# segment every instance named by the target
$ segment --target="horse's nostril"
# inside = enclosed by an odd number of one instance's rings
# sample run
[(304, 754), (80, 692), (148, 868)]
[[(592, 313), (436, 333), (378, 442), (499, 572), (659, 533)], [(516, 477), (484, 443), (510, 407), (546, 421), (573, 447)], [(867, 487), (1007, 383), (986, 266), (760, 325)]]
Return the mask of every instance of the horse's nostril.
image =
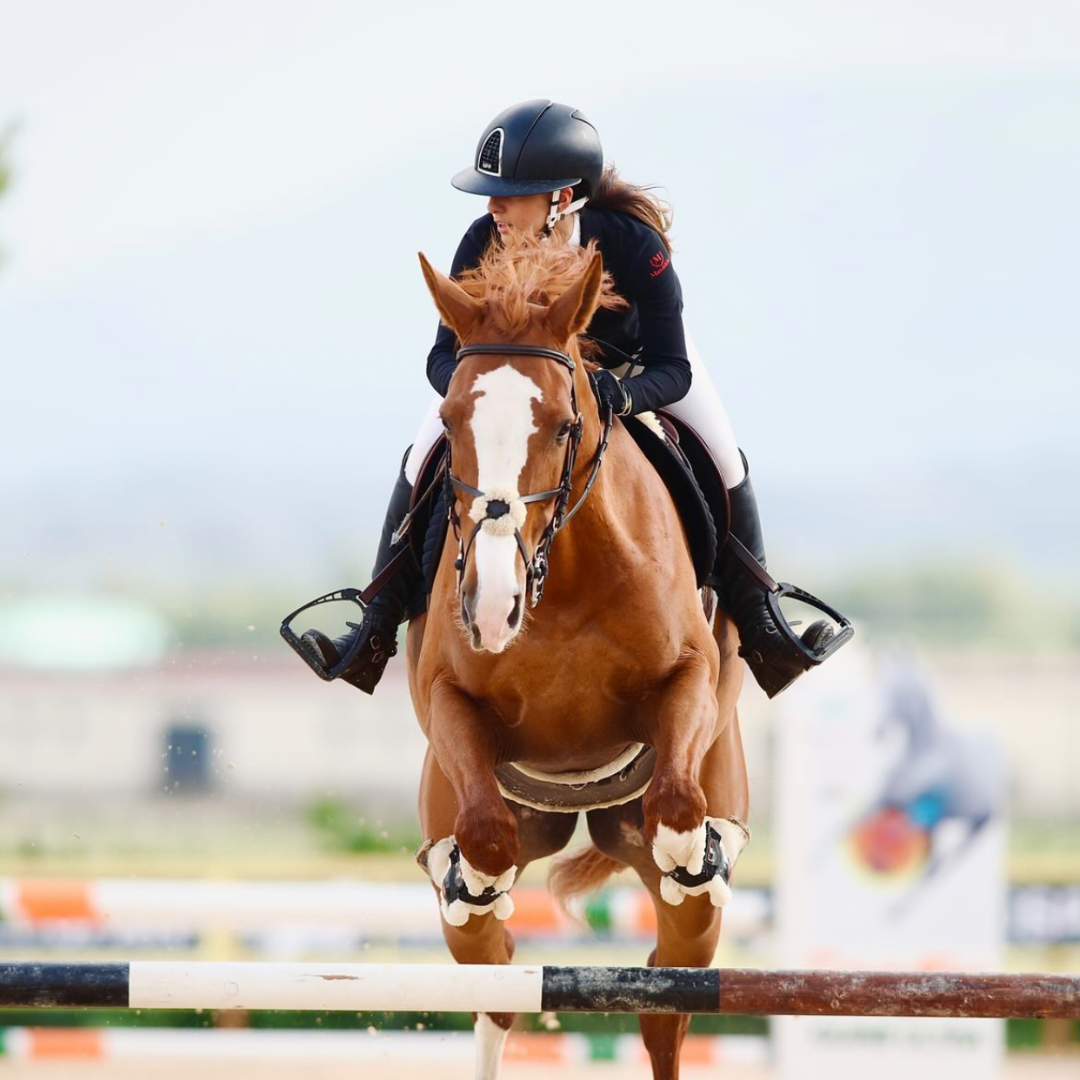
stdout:
[(481, 649), (481, 637), (479, 629), (474, 624), (470, 628), (473, 646), (477, 649)]
[(516, 594), (514, 598), (513, 606), (507, 621), (508, 625), (512, 629), (516, 627), (521, 617), (522, 607), (522, 599), (520, 594)]
[(471, 627), (471, 622), (468, 609), (467, 599), (463, 595), (461, 603), (461, 615), (463, 623), (467, 627)]

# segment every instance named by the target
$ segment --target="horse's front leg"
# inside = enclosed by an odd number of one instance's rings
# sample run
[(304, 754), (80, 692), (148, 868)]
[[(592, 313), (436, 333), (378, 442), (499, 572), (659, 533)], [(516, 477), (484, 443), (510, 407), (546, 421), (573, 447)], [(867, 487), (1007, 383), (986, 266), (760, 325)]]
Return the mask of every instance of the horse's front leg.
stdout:
[(501, 795), (494, 774), (499, 752), (499, 721), (447, 680), (433, 684), (425, 729), (439, 777), (445, 779), (438, 793), (425, 790), (436, 784), (436, 773), (426, 766), (421, 795), (421, 818), (430, 844), (426, 862), (428, 871), (443, 884), (443, 916), (450, 925), (463, 925), (470, 916), (493, 910), (500, 919), (506, 919), (513, 910), (506, 893), (516, 876), (519, 845), (517, 820)]
[[(458, 756), (464, 748), (460, 741), (451, 740), (452, 747), (443, 746), (445, 740), (429, 727), (430, 746), (425, 760), (420, 789), (420, 816), (425, 838), (422, 861), (438, 893), (443, 914), (443, 934), (451, 953), (458, 963), (509, 964), (514, 952), (514, 938), (499, 916), (498, 904), (467, 906), (457, 899), (457, 908), (466, 907), (464, 920), (446, 920), (445, 867), (432, 861), (432, 853), (465, 840), (459, 848), (463, 860), (492, 856), (484, 841), (483, 823), (497, 817), (504, 823), (501, 832), (506, 833), (504, 814), (513, 820), (514, 848), (501, 854), (503, 862), (487, 863), (493, 875), (508, 860), (522, 869), (530, 860), (554, 853), (567, 844), (576, 824), (577, 814), (545, 814), (522, 807), (509, 808), (496, 788), (497, 805), (478, 795), (493, 767), (481, 776), (479, 763), (475, 761), (476, 775), (469, 774), (469, 764)], [(475, 1077), (479, 1080), (495, 1080), (513, 1013), (492, 1013), (475, 1015), (476, 1047)], [(459, 784), (464, 780), (464, 792), (451, 779), (434, 749), (442, 745), (448, 771), (453, 769)], [(479, 890), (483, 884), (474, 880), (473, 889)], [(478, 833), (480, 844), (472, 843)], [(504, 870), (495, 881), (507, 874)]]
[(719, 720), (715, 672), (709, 656), (692, 650), (670, 678), (651, 717), (645, 721), (648, 741), (658, 750), (653, 779), (642, 801), (647, 839), (651, 842), (653, 858), (663, 874), (660, 882), (663, 901), (679, 906), (686, 896), (707, 895), (714, 906), (722, 906), (730, 899), (729, 876), (735, 860), (748, 840), (748, 831), (739, 819), (708, 816), (708, 802), (701, 783), (703, 761), (720, 734), (731, 725), (730, 715)]
[[(517, 823), (497, 787), (494, 776), (497, 753), (497, 735), (471, 699), (446, 682), (433, 685), (426, 730), (430, 745), (422, 774), (419, 811), (425, 839), (421, 861), (439, 895), (444, 937), (455, 960), (460, 963), (507, 964), (512, 958), (515, 941), (503, 922), (513, 911), (508, 892), (516, 874), (519, 850)], [(476, 1051), (474, 1074), (477, 1080), (496, 1080), (513, 1013), (475, 1015)]]

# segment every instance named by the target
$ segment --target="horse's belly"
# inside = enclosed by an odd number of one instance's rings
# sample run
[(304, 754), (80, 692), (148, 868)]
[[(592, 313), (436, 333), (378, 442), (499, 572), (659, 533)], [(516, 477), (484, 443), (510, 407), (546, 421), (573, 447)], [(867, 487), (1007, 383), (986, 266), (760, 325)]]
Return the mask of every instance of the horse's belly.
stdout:
[(511, 718), (505, 742), (510, 760), (544, 772), (584, 771), (602, 767), (617, 757), (630, 745), (641, 740), (629, 710), (612, 711), (608, 716), (597, 716), (580, 699), (561, 708), (540, 708), (533, 706), (522, 710), (523, 715)]
[(599, 769), (618, 758), (631, 743), (616, 744), (599, 751), (595, 748), (573, 750), (542, 756), (528, 755), (514, 757), (514, 763), (539, 772), (554, 774), (566, 772), (585, 772)]

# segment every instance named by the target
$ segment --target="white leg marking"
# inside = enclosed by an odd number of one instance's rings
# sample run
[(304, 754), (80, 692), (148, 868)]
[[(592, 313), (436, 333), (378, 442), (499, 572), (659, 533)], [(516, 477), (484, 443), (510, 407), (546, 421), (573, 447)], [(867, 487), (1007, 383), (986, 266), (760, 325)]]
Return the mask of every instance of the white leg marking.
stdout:
[[(505, 366), (477, 376), (470, 390), (479, 395), (475, 401), (471, 421), (478, 466), (478, 488), (483, 492), (517, 496), (519, 479), (527, 460), (529, 438), (536, 429), (533, 419), (532, 402), (543, 398), (542, 390), (535, 381), (511, 367)], [(520, 619), (512, 630), (507, 621), (514, 607), (518, 581), (519, 552), (513, 535), (496, 536), (482, 529), (476, 540), (477, 590), (475, 620), (482, 647), (494, 652), (501, 652), (520, 628)]]
[(501, 1028), (485, 1013), (479, 1013), (474, 1026), (476, 1054), (474, 1080), (497, 1080), (503, 1052), (508, 1035), (508, 1030)]
[(430, 848), (428, 855), (428, 870), (432, 880), (440, 891), (440, 908), (447, 923), (453, 926), (463, 926), (473, 914), (477, 916), (492, 912), (498, 920), (506, 920), (513, 914), (514, 905), (508, 891), (516, 879), (517, 867), (513, 866), (497, 877), (485, 874), (473, 868), (464, 856), (460, 854), (460, 867), (465, 885), (471, 895), (478, 896), (490, 885), (499, 894), (492, 903), (481, 905), (469, 904), (457, 899), (448, 905), (442, 890), (443, 883), (451, 863), (450, 854), (456, 844), (456, 839), (452, 836), (439, 841)]
[[(685, 866), (692, 873), (700, 872), (703, 858), (705, 831), (704, 822), (695, 829), (685, 832), (679, 832), (661, 823), (658, 827), (653, 846), (654, 859), (660, 869), (666, 873), (680, 866)], [(690, 864), (696, 853), (698, 854), (697, 869), (692, 869)]]
[[(703, 868), (706, 837), (706, 824), (711, 825), (720, 835), (722, 846), (732, 868), (750, 839), (742, 827), (733, 821), (723, 818), (706, 817), (696, 829), (678, 832), (660, 823), (653, 846), (654, 861), (665, 875), (678, 866), (685, 867), (691, 875), (699, 874)], [(722, 907), (731, 899), (731, 887), (718, 874), (709, 881), (695, 886), (687, 887), (664, 875), (660, 883), (662, 899), (673, 906), (679, 906), (687, 896), (707, 894), (713, 906)]]

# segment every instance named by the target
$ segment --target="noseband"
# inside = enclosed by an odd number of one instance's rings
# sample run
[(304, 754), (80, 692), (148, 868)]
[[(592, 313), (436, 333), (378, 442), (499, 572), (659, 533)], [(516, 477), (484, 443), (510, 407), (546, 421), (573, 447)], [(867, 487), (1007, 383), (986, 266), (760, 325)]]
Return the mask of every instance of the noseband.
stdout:
[[(582, 506), (597, 478), (608, 443), (613, 420), (610, 408), (605, 410), (603, 434), (587, 481), (578, 502), (567, 512), (572, 489), (574, 467), (583, 434), (583, 418), (578, 406), (574, 376), (575, 362), (567, 353), (543, 347), (519, 344), (475, 344), (461, 347), (456, 354), (456, 361), (470, 355), (504, 355), (533, 356), (553, 360), (564, 366), (570, 374), (571, 407), (575, 418), (570, 429), (560, 482), (556, 488), (510, 499), (497, 497), (506, 493), (497, 491), (494, 498), (454, 476), (448, 443), (446, 459), (446, 480), (448, 488), (448, 516), (459, 544), (459, 556), (455, 563), (458, 574), (458, 590), (462, 588), (468, 557), (477, 535), (486, 522), (501, 522), (509, 516), (509, 522), (498, 525), (500, 535), (513, 535), (526, 568), (526, 589), (530, 591), (531, 606), (535, 607), (541, 600), (549, 568), (549, 550), (554, 538)], [(530, 558), (520, 530), (525, 520), (525, 505), (555, 500), (555, 512)], [(456, 511), (456, 496), (453, 489), (483, 501), (474, 504), (472, 517), (476, 523), (466, 541), (462, 539), (461, 522)]]

